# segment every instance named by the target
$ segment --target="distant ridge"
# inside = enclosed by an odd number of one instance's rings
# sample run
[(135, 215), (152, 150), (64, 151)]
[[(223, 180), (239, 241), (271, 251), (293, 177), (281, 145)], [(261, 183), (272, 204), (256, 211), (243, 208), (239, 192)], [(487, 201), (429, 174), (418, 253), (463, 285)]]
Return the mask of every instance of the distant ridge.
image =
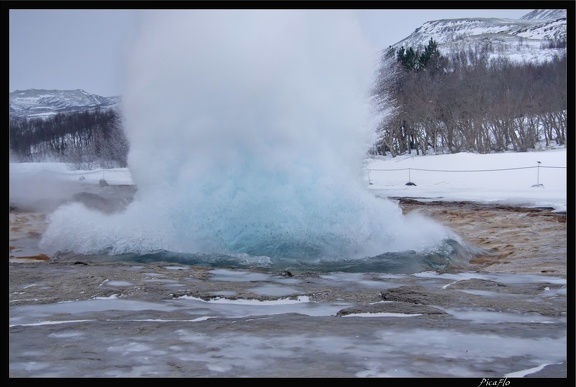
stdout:
[(104, 97), (89, 93), (81, 89), (71, 90), (26, 89), (28, 90), (17, 90), (9, 94), (9, 113), (11, 117), (30, 118), (45, 118), (58, 113), (63, 113), (78, 112), (99, 109), (110, 109), (117, 108), (120, 103), (120, 97)]
[(555, 20), (567, 17), (567, 12), (563, 9), (555, 9), (551, 10), (541, 9), (536, 9), (520, 18), (522, 20)]
[(535, 62), (551, 60), (560, 53), (565, 52), (565, 48), (559, 47), (558, 42), (567, 41), (566, 9), (554, 9), (552, 10), (535, 10), (531, 11), (519, 19), (495, 18), (479, 18), (445, 19), (430, 21), (425, 23), (406, 38), (391, 46), (386, 50), (412, 47), (416, 49), (427, 45), (431, 38), (436, 42), (441, 53), (445, 55), (465, 50), (489, 46), (492, 51), (491, 58), (504, 57), (516, 62)]

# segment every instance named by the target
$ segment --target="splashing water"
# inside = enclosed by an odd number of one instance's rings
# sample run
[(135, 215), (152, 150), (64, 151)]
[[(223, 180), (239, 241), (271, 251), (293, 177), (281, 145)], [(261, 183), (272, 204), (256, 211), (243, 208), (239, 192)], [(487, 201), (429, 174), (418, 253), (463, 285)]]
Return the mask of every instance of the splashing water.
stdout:
[(217, 260), (215, 256), (238, 261), (283, 263), (295, 265), (382, 257), (391, 252), (422, 251), (421, 256), (446, 249), (446, 241), (458, 239), (449, 229), (418, 215), (404, 216), (397, 205), (375, 197), (366, 189), (361, 168), (372, 130), (368, 91), (374, 74), (375, 52), (363, 37), (352, 12), (342, 11), (217, 11), (142, 11), (138, 35), (127, 58), (123, 111), (130, 144), (129, 167), (138, 190), (136, 198), (124, 212), (111, 215), (94, 212), (77, 203), (63, 206), (53, 213), (41, 243), (45, 249), (82, 254), (138, 254), (166, 259), (166, 253)]

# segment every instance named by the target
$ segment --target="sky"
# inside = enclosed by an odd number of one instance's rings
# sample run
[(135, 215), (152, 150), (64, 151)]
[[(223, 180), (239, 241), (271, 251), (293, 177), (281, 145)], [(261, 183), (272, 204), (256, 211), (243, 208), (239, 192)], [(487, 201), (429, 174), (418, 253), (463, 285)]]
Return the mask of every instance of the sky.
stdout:
[[(10, 92), (27, 89), (52, 89), (65, 90), (82, 89), (90, 93), (106, 97), (120, 95), (122, 91), (121, 82), (121, 70), (125, 60), (124, 56), (129, 47), (126, 42), (135, 34), (139, 10), (132, 9), (118, 10), (97, 9), (89, 10), (61, 9), (9, 9), (9, 84)], [(366, 35), (367, 40), (375, 50), (383, 49), (402, 40), (427, 21), (442, 19), (477, 17), (493, 17), (517, 19), (531, 11), (530, 9), (420, 9), (411, 10), (390, 9), (375, 9), (371, 10), (356, 10), (362, 30)]]

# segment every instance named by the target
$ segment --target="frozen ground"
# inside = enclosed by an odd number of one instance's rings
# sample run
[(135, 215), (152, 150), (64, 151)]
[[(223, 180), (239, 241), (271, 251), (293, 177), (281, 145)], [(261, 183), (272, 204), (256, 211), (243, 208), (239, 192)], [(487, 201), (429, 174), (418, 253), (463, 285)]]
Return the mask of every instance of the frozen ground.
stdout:
[[(496, 382), (502, 378), (535, 377), (574, 378), (567, 357), (567, 279), (558, 276), (469, 270), (443, 273), (425, 272), (406, 275), (359, 273), (284, 273), (206, 268), (164, 263), (104, 262), (76, 256), (64, 256), (48, 261), (10, 261), (9, 356), (9, 377), (421, 377), (472, 378)], [(516, 154), (482, 155), (468, 154), (372, 159), (366, 165), (368, 187), (379, 197), (412, 197), (420, 200), (467, 201), (534, 207), (550, 207), (557, 212), (567, 211), (565, 148), (551, 151)], [(77, 190), (78, 185), (96, 187), (103, 177), (109, 185), (132, 184), (128, 170), (70, 171), (64, 164), (10, 164), (10, 199), (24, 198), (36, 206), (42, 194), (51, 193), (53, 205)], [(37, 218), (10, 233), (16, 237), (39, 238), (37, 233), (25, 234), (42, 220)], [(37, 191), (37, 180), (67, 182), (71, 185), (46, 184), (44, 191)], [(404, 185), (410, 180), (415, 186)]]
[[(61, 261), (55, 263), (18, 263), (10, 273), (22, 279), (11, 284), (10, 306), (10, 376), (17, 377), (434, 377), (461, 378), (566, 377), (566, 280), (550, 276), (466, 273), (441, 274), (430, 272), (408, 275), (332, 273), (323, 275), (296, 275), (290, 277), (279, 274), (158, 264), (138, 266), (122, 264), (106, 265), (94, 262), (84, 265)], [(36, 266), (37, 275), (30, 275), (31, 267)]]
[[(470, 201), (480, 203), (494, 203), (538, 207), (551, 207), (558, 211), (566, 211), (567, 203), (567, 158), (566, 147), (551, 150), (516, 153), (476, 154), (463, 152), (455, 154), (416, 156), (401, 156), (367, 160), (366, 169), (371, 189), (379, 196), (387, 197), (391, 196), (450, 201)], [(406, 185), (409, 181), (416, 185)]]

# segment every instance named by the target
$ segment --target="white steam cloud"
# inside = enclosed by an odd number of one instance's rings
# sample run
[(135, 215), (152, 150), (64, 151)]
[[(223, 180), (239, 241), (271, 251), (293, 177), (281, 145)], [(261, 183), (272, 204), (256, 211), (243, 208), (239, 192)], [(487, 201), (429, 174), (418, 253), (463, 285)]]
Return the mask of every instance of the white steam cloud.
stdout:
[(363, 36), (353, 13), (347, 11), (180, 10), (144, 12), (126, 67), (126, 87), (123, 95), (125, 122), (131, 146), (129, 167), (138, 189), (136, 200), (122, 213), (110, 216), (92, 212), (77, 204), (62, 207), (53, 214), (42, 244), (56, 250), (83, 253), (115, 253), (167, 251), (194, 253), (242, 253), (275, 257), (364, 257), (390, 251), (417, 250), (434, 246), (449, 234), (448, 230), (424, 218), (403, 216), (396, 205), (375, 197), (366, 190), (361, 167), (372, 132), (368, 94), (375, 71), (375, 52)]

